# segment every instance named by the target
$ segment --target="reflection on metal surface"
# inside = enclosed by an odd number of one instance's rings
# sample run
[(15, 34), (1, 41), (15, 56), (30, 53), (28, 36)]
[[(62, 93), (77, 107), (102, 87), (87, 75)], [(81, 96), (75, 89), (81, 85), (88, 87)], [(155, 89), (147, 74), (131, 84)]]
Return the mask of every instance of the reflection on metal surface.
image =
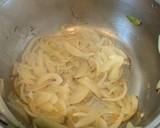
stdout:
[(131, 37), (134, 33), (134, 31), (133, 27), (134, 27), (132, 24), (131, 25), (124, 14), (124, 17), (116, 17), (115, 20), (115, 27), (117, 30), (119, 35), (126, 43), (130, 43)]
[(8, 5), (11, 0), (0, 0), (0, 6), (4, 6)]

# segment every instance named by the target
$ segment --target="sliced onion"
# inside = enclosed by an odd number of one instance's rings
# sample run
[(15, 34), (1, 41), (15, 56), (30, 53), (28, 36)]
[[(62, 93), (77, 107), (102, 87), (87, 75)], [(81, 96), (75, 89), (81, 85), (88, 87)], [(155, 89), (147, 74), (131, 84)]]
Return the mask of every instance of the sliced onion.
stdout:
[(135, 114), (138, 108), (138, 100), (136, 96), (131, 96), (131, 101), (132, 111), (132, 115), (131, 115), (132, 117), (134, 113)]
[[(58, 110), (50, 103), (47, 102), (41, 106), (40, 107), (41, 110), (45, 112), (49, 112), (56, 111)], [(35, 111), (35, 110), (34, 109), (34, 111)]]
[(94, 115), (90, 116), (87, 116), (80, 119), (75, 125), (75, 127), (79, 128), (80, 127), (84, 127), (92, 123), (96, 120), (97, 117)]
[(82, 78), (78, 80), (81, 84), (85, 86), (89, 89), (98, 97), (100, 97), (100, 91), (99, 93), (98, 89), (94, 83), (94, 82), (89, 79), (90, 78), (84, 77), (86, 78)]
[(107, 78), (107, 74), (105, 72), (99, 81), (98, 80), (97, 86), (101, 88), (102, 88), (102, 84), (103, 85), (106, 78)]
[(90, 56), (95, 55), (92, 53), (84, 53), (80, 51), (80, 50), (74, 47), (68, 43), (65, 43), (65, 47), (68, 52), (72, 55), (78, 57), (85, 58), (85, 59), (89, 57)]
[(73, 116), (74, 116), (77, 117), (75, 116), (79, 117), (83, 117), (89, 115), (83, 112), (76, 112), (78, 113), (74, 113)]
[(124, 62), (124, 58), (120, 56), (113, 56), (115, 55), (109, 57), (112, 59), (114, 60), (112, 61), (116, 61), (115, 62), (111, 70), (111, 71), (108, 76), (108, 79), (113, 82), (119, 80), (121, 76), (121, 66), (122, 66)]
[(103, 118), (99, 117), (96, 121), (97, 123), (96, 124), (98, 128), (107, 128), (108, 127), (107, 123)]
[(72, 92), (69, 99), (70, 99), (70, 104), (75, 104), (80, 102), (88, 95), (89, 91), (90, 90), (83, 85), (78, 85)]
[(109, 127), (112, 128), (118, 128), (121, 123), (122, 123), (123, 119), (124, 116), (122, 112), (121, 112), (119, 116), (115, 122)]
[(36, 84), (35, 86), (34, 84), (33, 88), (32, 86), (30, 90), (34, 91), (39, 90), (47, 86), (48, 83), (47, 82), (51, 80), (52, 80), (51, 84), (54, 85), (58, 85), (62, 83), (63, 81), (63, 80), (58, 74), (54, 73), (47, 73), (49, 74), (45, 74), (45, 76), (39, 79), (38, 80)]
[(58, 90), (59, 92), (58, 91), (58, 96), (59, 98), (64, 100), (67, 104), (69, 104), (68, 100), (69, 102), (69, 96), (71, 92), (69, 88), (69, 85), (67, 84), (63, 85), (62, 87), (60, 86)]
[(76, 70), (77, 74), (75, 76), (75, 78), (78, 78), (86, 76), (87, 73), (89, 69), (88, 65), (86, 61), (80, 63), (80, 67), (79, 68), (77, 72)]
[[(22, 59), (14, 68), (13, 75), (17, 99), (28, 114), (32, 117), (54, 118), (57, 126), (64, 126), (56, 123), (65, 123), (70, 128), (91, 128), (95, 127), (104, 128), (108, 127), (112, 128), (116, 128), (124, 121), (132, 116), (137, 111), (138, 101), (134, 96), (127, 94), (127, 83), (122, 79), (123, 67), (126, 63), (127, 55), (114, 44), (111, 39), (104, 36), (93, 29), (91, 29), (84, 27), (74, 27), (66, 31), (62, 31), (52, 36), (44, 37), (32, 42), (28, 47), (24, 53)], [(67, 117), (67, 121), (63, 120)], [(52, 124), (48, 126), (54, 127)]]
[(121, 95), (114, 98), (107, 97), (102, 100), (107, 101), (115, 101), (113, 102), (118, 101), (124, 98), (127, 93), (127, 86), (125, 82), (124, 81), (123, 88), (123, 93)]
[(126, 128), (143, 128), (141, 127), (136, 127), (130, 122), (128, 122)]
[(40, 128), (67, 128), (67, 127), (63, 125), (52, 119), (52, 120), (48, 118), (42, 117), (37, 117), (33, 120), (36, 125)]
[(114, 82), (120, 79), (121, 77), (121, 73), (122, 75), (121, 70), (121, 65), (116, 65), (112, 70), (108, 76), (108, 79), (112, 82)]
[(35, 104), (39, 105), (37, 106), (44, 104), (44, 103), (49, 101), (52, 97), (52, 93), (44, 92), (40, 91), (42, 92), (37, 92), (35, 95), (34, 93), (35, 97), (34, 95), (34, 100)]
[(58, 100), (58, 98), (56, 94), (54, 93), (52, 93), (52, 96), (49, 101), (53, 106)]

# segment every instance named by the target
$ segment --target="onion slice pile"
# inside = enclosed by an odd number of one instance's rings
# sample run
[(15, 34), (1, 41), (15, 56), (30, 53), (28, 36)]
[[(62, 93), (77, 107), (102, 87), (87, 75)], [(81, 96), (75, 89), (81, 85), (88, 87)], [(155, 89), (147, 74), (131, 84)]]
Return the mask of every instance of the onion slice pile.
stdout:
[(135, 96), (128, 94), (127, 84), (126, 80), (122, 77), (124, 69), (129, 64), (129, 60), (126, 54), (114, 43), (112, 38), (94, 29), (81, 26), (77, 26), (72, 28), (63, 30), (53, 35), (38, 38), (32, 41), (25, 50), (22, 56), (21, 61), (16, 63), (13, 70), (14, 90), (12, 98), (14, 97), (30, 117), (32, 117), (34, 125), (41, 128), (43, 126), (46, 128), (100, 128), (118, 128), (121, 124), (123, 122), (131, 118), (137, 110), (138, 100)]

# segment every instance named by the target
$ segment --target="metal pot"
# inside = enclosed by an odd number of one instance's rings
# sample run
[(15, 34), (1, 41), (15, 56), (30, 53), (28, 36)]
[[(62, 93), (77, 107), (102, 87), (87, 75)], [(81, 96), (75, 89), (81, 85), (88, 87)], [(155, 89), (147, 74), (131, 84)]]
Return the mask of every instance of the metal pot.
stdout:
[[(129, 89), (130, 93), (133, 93), (139, 97), (139, 111), (145, 115), (140, 122), (140, 125), (146, 128), (156, 128), (160, 122), (160, 96), (156, 92), (155, 88), (158, 80), (160, 79), (160, 72), (158, 71), (160, 64), (160, 56), (158, 52), (157, 46), (158, 34), (160, 34), (160, 6), (153, 1), (147, 0), (78, 0), (11, 0), (0, 0), (0, 77), (5, 79), (6, 86), (5, 87), (7, 94), (11, 89), (12, 84), (9, 77), (12, 70), (12, 67), (18, 58), (30, 39), (37, 35), (44, 35), (49, 33), (53, 33), (57, 31), (64, 26), (73, 26), (80, 25), (93, 26), (99, 29), (104, 31), (111, 36), (119, 41), (121, 45), (131, 58), (132, 63), (129, 81)], [(142, 20), (142, 24), (137, 27), (130, 23), (127, 18), (126, 15), (136, 16)]]

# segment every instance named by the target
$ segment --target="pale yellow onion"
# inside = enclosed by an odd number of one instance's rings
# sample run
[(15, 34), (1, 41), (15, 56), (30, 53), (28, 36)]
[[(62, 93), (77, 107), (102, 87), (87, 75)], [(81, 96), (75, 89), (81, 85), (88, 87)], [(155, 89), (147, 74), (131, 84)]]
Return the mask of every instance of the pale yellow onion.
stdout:
[(75, 128), (74, 125), (74, 121), (73, 121), (71, 116), (68, 114), (67, 117), (67, 122), (66, 123), (69, 128)]
[(28, 103), (29, 110), (35, 114), (37, 115), (41, 114), (40, 113), (39, 109), (40, 110), (39, 108), (43, 106), (42, 105), (38, 107), (37, 108), (36, 104), (32, 101)]
[(85, 61), (81, 62), (80, 61), (80, 66), (78, 70), (77, 72), (76, 70), (77, 74), (73, 77), (78, 78), (82, 77), (87, 75), (85, 74), (87, 73), (89, 69), (87, 68), (89, 68), (87, 62)]
[(41, 51), (39, 50), (37, 54), (38, 54), (36, 59), (37, 59), (36, 67), (37, 66), (39, 70), (39, 72), (41, 75), (46, 73), (46, 69), (44, 67), (44, 59), (43, 55), (44, 55), (43, 51)]
[(111, 55), (110, 54), (109, 59), (114, 60), (117, 62), (121, 63), (124, 62), (124, 57), (123, 56), (115, 55)]
[(101, 72), (106, 72), (107, 74), (108, 75), (110, 71), (114, 68), (115, 63), (118, 63), (114, 60), (108, 59), (104, 60), (106, 61), (103, 65), (99, 66), (101, 67)]
[(78, 57), (85, 58), (85, 59), (89, 57), (90, 56), (95, 55), (92, 53), (84, 53), (82, 52), (78, 49), (74, 47), (68, 43), (66, 43), (64, 44), (67, 51), (72, 55)]
[(106, 81), (103, 82), (105, 83), (97, 85), (99, 88), (103, 90), (106, 89), (110, 90), (113, 86), (116, 86), (110, 81), (108, 81), (106, 77)]
[[(111, 115), (115, 114), (119, 114), (119, 112), (121, 109), (121, 107), (119, 106), (117, 106), (117, 102), (113, 102), (109, 103), (110, 102), (105, 102), (106, 107), (107, 107), (108, 112), (109, 113), (102, 116), (107, 117), (109, 114), (109, 117), (111, 113)], [(109, 122), (108, 121), (108, 123), (109, 123)]]
[(25, 89), (24, 91), (25, 87), (24, 86), (26, 85), (22, 84), (20, 87), (20, 96), (22, 101), (26, 103), (28, 103), (28, 102), (27, 98), (25, 94)]
[(120, 79), (121, 77), (121, 73), (122, 75), (121, 70), (121, 66), (122, 65), (118, 64), (116, 65), (115, 65), (113, 69), (111, 71), (108, 76), (108, 79), (112, 82), (114, 82)]
[(102, 72), (107, 72), (109, 74), (110, 73), (113, 68), (114, 70), (114, 66), (117, 65), (123, 65), (121, 64), (125, 63), (124, 58), (120, 56), (114, 55), (110, 55), (109, 57), (108, 55), (108, 59), (106, 55), (105, 58), (107, 59), (103, 59), (104, 63), (101, 62), (101, 65), (99, 62), (101, 61), (96, 61), (100, 64), (99, 67), (99, 71)]
[(138, 107), (138, 98), (137, 100), (136, 96), (127, 96), (126, 99), (124, 99), (123, 103), (119, 105), (122, 107), (122, 111), (125, 115), (123, 119), (123, 121), (129, 120), (135, 113), (137, 111)]
[[(103, 69), (103, 61), (98, 57), (94, 61), (96, 65), (96, 74), (98, 76), (101, 73), (106, 71)], [(102, 69), (103, 69), (103, 70)]]
[(50, 58), (46, 55), (42, 56), (44, 57), (44, 65), (45, 65), (47, 70), (49, 73), (54, 72), (55, 72), (55, 65), (54, 67), (55, 63), (53, 62), (52, 62)]
[(78, 119), (80, 120), (76, 123), (75, 122), (75, 127), (78, 127), (76, 128), (80, 127), (84, 127), (89, 125), (95, 121), (97, 117), (98, 116), (92, 115), (88, 116)]
[(64, 61), (65, 58), (63, 56), (60, 52), (55, 50), (53, 51), (52, 47), (51, 49), (50, 56), (54, 56), (60, 60), (60, 61)]
[(40, 109), (46, 112), (59, 111), (50, 103), (47, 102), (45, 103), (44, 104), (40, 106)]
[(123, 118), (124, 116), (122, 112), (119, 114), (119, 116), (115, 122), (109, 127), (112, 128), (118, 128), (122, 122), (123, 120)]
[(102, 48), (101, 48), (103, 53), (107, 56), (114, 55), (116, 53), (111, 49), (113, 49), (112, 46), (103, 46), (102, 44)]
[(76, 87), (72, 92), (69, 98), (70, 104), (75, 104), (80, 102), (88, 95), (89, 91), (90, 90), (83, 85), (79, 85), (77, 86)]
[[(87, 41), (90, 37), (89, 44), (91, 44), (94, 45), (94, 43), (99, 43), (100, 40), (101, 39), (100, 37), (94, 29), (88, 29), (89, 28), (83, 27), (82, 31), (81, 30), (79, 34), (82, 35), (83, 38)], [(93, 42), (95, 42), (93, 43)]]
[[(105, 44), (105, 42), (109, 41), (107, 39), (107, 38), (103, 37), (104, 38), (101, 38), (99, 43), (101, 47), (102, 46)], [(104, 47), (102, 47), (102, 48), (103, 48)]]
[(39, 79), (38, 80), (36, 84), (31, 88), (32, 91), (41, 89), (47, 86), (46, 83), (47, 81), (52, 80), (53, 81), (52, 84), (54, 85), (58, 85), (62, 83), (63, 81), (63, 80), (58, 74), (54, 73), (47, 73), (49, 74), (45, 74), (45, 76)]
[(126, 117), (122, 120), (125, 121), (131, 118), (135, 112), (136, 112), (138, 108), (137, 109), (138, 104), (136, 96), (131, 96), (127, 98), (128, 104), (123, 105), (123, 113), (125, 113)]
[(131, 122), (128, 122), (126, 126), (126, 128), (135, 128)]
[(107, 73), (103, 73), (103, 75), (99, 81), (97, 82), (97, 86), (101, 88), (103, 87), (104, 82), (107, 77)]
[(130, 122), (128, 122), (126, 126), (126, 128), (141, 128), (143, 127), (135, 126)]
[(86, 77), (85, 77), (83, 78), (82, 78), (78, 80), (81, 84), (85, 86), (89, 89), (98, 97), (100, 97), (100, 91), (99, 93), (98, 89), (93, 81)]
[(23, 63), (28, 64), (30, 66), (35, 66), (36, 64), (37, 63), (33, 60), (36, 60), (36, 54), (35, 53), (31, 53), (29, 54), (29, 52), (25, 59), (24, 61), (23, 59)]
[(128, 58), (126, 54), (120, 49), (115, 47), (113, 47), (114, 50), (117, 55), (121, 56), (125, 59), (127, 59)]
[(100, 117), (96, 120), (96, 124), (97, 128), (107, 128), (108, 126), (106, 121), (101, 117)]
[(79, 122), (76, 122), (75, 126), (78, 127), (83, 127), (88, 125), (92, 123), (98, 119), (98, 118), (104, 114), (108, 113), (109, 112), (104, 109), (105, 110), (98, 110), (100, 111), (96, 110), (94, 111), (91, 107), (92, 112), (91, 110), (90, 113), (86, 116), (82, 117), (77, 121)]
[(58, 92), (58, 97), (62, 99), (66, 102), (68, 103), (66, 104), (69, 104), (68, 100), (69, 102), (69, 96), (71, 92), (69, 88), (69, 86), (66, 82), (66, 84), (61, 87), (62, 86), (59, 87)]
[(131, 100), (132, 110), (132, 114), (133, 114), (137, 111), (138, 107), (138, 100), (136, 96), (131, 96)]
[(37, 117), (38, 115), (33, 112), (29, 110), (27, 106), (23, 106), (23, 108), (28, 115), (32, 117)]
[[(25, 105), (23, 101), (22, 103), (25, 107), (26, 111), (32, 116), (36, 116), (55, 117), (57, 122), (63, 123), (65, 117), (72, 115), (69, 121), (70, 123), (65, 124), (72, 128), (76, 125), (85, 125), (81, 128), (93, 127), (93, 126), (98, 118), (103, 118), (100, 122), (101, 126), (106, 126), (105, 121), (107, 121), (108, 127), (113, 126), (118, 127), (124, 119), (131, 117), (136, 112), (138, 104), (136, 99), (132, 98), (127, 98), (127, 86), (125, 89), (124, 85), (118, 82), (122, 80), (121, 75), (124, 67), (121, 67), (126, 64), (127, 57), (113, 42), (109, 41), (108, 37), (104, 37), (92, 29), (90, 29), (83, 27), (76, 27), (76, 31), (72, 32), (72, 34), (63, 31), (53, 36), (43, 37), (40, 39), (35, 41), (24, 53), (24, 59), (17, 66), (14, 71), (15, 77), (15, 89), (20, 99), (24, 99)], [(46, 95), (34, 99), (33, 93), (34, 94), (39, 92), (54, 93), (51, 97)], [(125, 109), (124, 105), (127, 106), (126, 116), (118, 116), (121, 108)], [(36, 103), (41, 101), (42, 105), (36, 106)], [(71, 97), (73, 97), (74, 104), (70, 103)], [(94, 98), (98, 99), (92, 102), (90, 102)], [(82, 119), (85, 117), (91, 117), (92, 118)], [(117, 103), (119, 102), (123, 105), (121, 106)], [(78, 88), (86, 88), (84, 89), (80, 89)], [(102, 92), (107, 94), (102, 94)]]
[(111, 71), (108, 76), (108, 79), (113, 82), (118, 80), (119, 78), (120, 80), (121, 74), (121, 66), (122, 66), (124, 62), (124, 58), (120, 56), (117, 56), (114, 55), (110, 56), (110, 59), (116, 60), (115, 61), (114, 67), (112, 67)]
[(112, 85), (114, 86), (109, 89), (109, 94), (108, 92), (109, 95), (114, 94), (115, 94), (117, 90), (118, 92), (121, 88), (122, 90), (122, 84), (116, 83), (115, 83)]
[(33, 92), (29, 92), (27, 95), (27, 96), (32, 102), (34, 100), (34, 96)]
[(58, 85), (62, 83), (63, 81), (63, 80), (60, 75), (59, 75), (55, 73), (47, 73), (49, 74), (45, 74), (45, 76), (40, 79), (37, 83), (38, 84), (39, 84), (51, 79), (52, 81), (53, 79), (53, 83), (56, 85)]
[(58, 100), (58, 98), (56, 94), (54, 93), (52, 93), (52, 96), (50, 100), (48, 101), (52, 104), (55, 104)]
[(72, 115), (75, 117), (84, 117), (88, 115), (87, 113), (81, 112), (77, 112)]
[(132, 110), (131, 106), (132, 108), (131, 103), (129, 100), (130, 99), (132, 98), (130, 97), (125, 98), (128, 99), (123, 101), (123, 108), (122, 106), (123, 112), (124, 114), (128, 115), (132, 114)]
[(36, 78), (32, 73), (30, 70), (26, 70), (26, 69), (22, 67), (23, 68), (19, 67), (17, 71), (21, 76), (23, 80), (24, 78), (26, 80), (35, 79)]
[(36, 92), (34, 95), (34, 103), (38, 106), (43, 104), (47, 102), (51, 99), (52, 95), (53, 94), (46, 92), (41, 92), (43, 91), (39, 92)]
[(124, 98), (127, 93), (127, 86), (125, 82), (124, 83), (123, 85), (122, 83), (123, 87), (123, 91), (121, 95), (114, 98), (108, 97), (107, 97), (102, 100), (107, 101), (115, 101), (113, 102), (120, 100)]
[(57, 109), (58, 113), (59, 113), (64, 116), (65, 115), (66, 115), (68, 111), (68, 107), (64, 100), (63, 99), (59, 99), (55, 105), (52, 105)]

